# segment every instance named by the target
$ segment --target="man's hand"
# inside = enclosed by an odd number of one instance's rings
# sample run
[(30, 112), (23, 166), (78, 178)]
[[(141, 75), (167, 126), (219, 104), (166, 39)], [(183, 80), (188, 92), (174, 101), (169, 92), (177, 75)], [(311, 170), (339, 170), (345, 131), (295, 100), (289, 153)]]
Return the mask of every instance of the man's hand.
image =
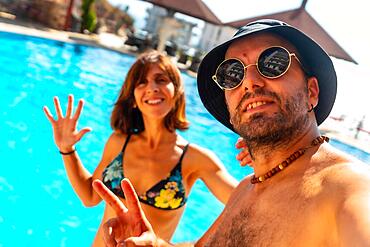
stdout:
[(154, 232), (142, 209), (134, 188), (128, 179), (122, 179), (121, 186), (126, 198), (127, 208), (125, 206), (116, 195), (112, 192), (99, 180), (95, 180), (93, 183), (93, 188), (108, 205), (113, 208), (117, 216), (116, 218), (112, 218), (103, 225), (104, 235), (104, 239), (106, 246), (110, 247), (123, 246), (157, 246), (157, 237)]
[(245, 166), (249, 164), (249, 165), (253, 162), (250, 156), (250, 154), (247, 146), (246, 143), (242, 137), (240, 137), (237, 141), (235, 145), (236, 148), (241, 150), (236, 157), (236, 158), (239, 162), (241, 166)]

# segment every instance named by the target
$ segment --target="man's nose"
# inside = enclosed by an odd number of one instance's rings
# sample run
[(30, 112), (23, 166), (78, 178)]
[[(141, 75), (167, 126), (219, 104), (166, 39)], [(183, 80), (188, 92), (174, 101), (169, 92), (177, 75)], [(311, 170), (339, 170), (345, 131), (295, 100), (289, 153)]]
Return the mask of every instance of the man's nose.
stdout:
[(243, 86), (245, 90), (253, 91), (257, 88), (263, 87), (265, 85), (264, 78), (262, 78), (262, 76), (258, 71), (257, 65), (251, 65), (246, 67), (244, 73), (246, 74), (245, 75), (242, 82), (242, 88)]

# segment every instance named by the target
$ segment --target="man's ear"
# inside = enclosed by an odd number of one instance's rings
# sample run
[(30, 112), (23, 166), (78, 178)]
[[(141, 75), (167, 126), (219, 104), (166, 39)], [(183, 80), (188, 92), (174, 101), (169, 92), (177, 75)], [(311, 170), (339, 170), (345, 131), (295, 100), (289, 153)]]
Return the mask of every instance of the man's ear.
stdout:
[(318, 81), (316, 77), (309, 77), (307, 80), (308, 97), (309, 103), (313, 105), (314, 107), (318, 104), (319, 96), (319, 88)]

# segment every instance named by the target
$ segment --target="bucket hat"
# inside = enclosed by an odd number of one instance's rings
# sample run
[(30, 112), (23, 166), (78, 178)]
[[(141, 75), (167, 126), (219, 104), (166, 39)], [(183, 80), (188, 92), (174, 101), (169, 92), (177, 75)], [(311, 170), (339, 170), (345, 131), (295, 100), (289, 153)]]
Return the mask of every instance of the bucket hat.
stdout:
[(318, 105), (314, 108), (317, 124), (320, 125), (329, 115), (335, 101), (337, 89), (337, 76), (332, 61), (329, 56), (320, 45), (300, 30), (281, 21), (270, 19), (261, 19), (247, 24), (239, 29), (232, 38), (217, 46), (207, 53), (200, 65), (197, 76), (197, 84), (200, 97), (202, 102), (207, 110), (220, 122), (231, 130), (236, 132), (230, 122), (230, 116), (225, 101), (224, 91), (211, 79), (214, 74), (218, 66), (225, 58), (225, 54), (230, 44), (239, 39), (244, 38), (257, 33), (269, 33), (276, 34), (288, 41), (295, 47), (300, 55), (300, 60), (306, 70), (308, 70), (311, 76), (316, 76), (319, 86), (319, 98)]

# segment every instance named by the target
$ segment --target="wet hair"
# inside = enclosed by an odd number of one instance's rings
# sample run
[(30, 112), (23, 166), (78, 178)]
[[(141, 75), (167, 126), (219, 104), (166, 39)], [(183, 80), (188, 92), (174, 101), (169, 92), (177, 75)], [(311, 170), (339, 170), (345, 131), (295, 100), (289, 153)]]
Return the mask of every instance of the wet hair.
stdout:
[(175, 94), (174, 96), (175, 102), (174, 106), (169, 113), (165, 116), (164, 123), (166, 128), (171, 132), (175, 131), (176, 129), (181, 130), (189, 129), (189, 123), (185, 114), (185, 98), (184, 87), (179, 70), (171, 61), (168, 57), (157, 51), (150, 51), (140, 55), (128, 71), (126, 78), (121, 88), (117, 101), (115, 102), (111, 117), (111, 126), (114, 130), (119, 131), (125, 134), (138, 133), (142, 132), (144, 129), (144, 124), (141, 111), (136, 107), (134, 107), (135, 101), (134, 94), (134, 90), (139, 83), (145, 80), (146, 75), (153, 65), (159, 66), (167, 75), (169, 77), (175, 88)]

